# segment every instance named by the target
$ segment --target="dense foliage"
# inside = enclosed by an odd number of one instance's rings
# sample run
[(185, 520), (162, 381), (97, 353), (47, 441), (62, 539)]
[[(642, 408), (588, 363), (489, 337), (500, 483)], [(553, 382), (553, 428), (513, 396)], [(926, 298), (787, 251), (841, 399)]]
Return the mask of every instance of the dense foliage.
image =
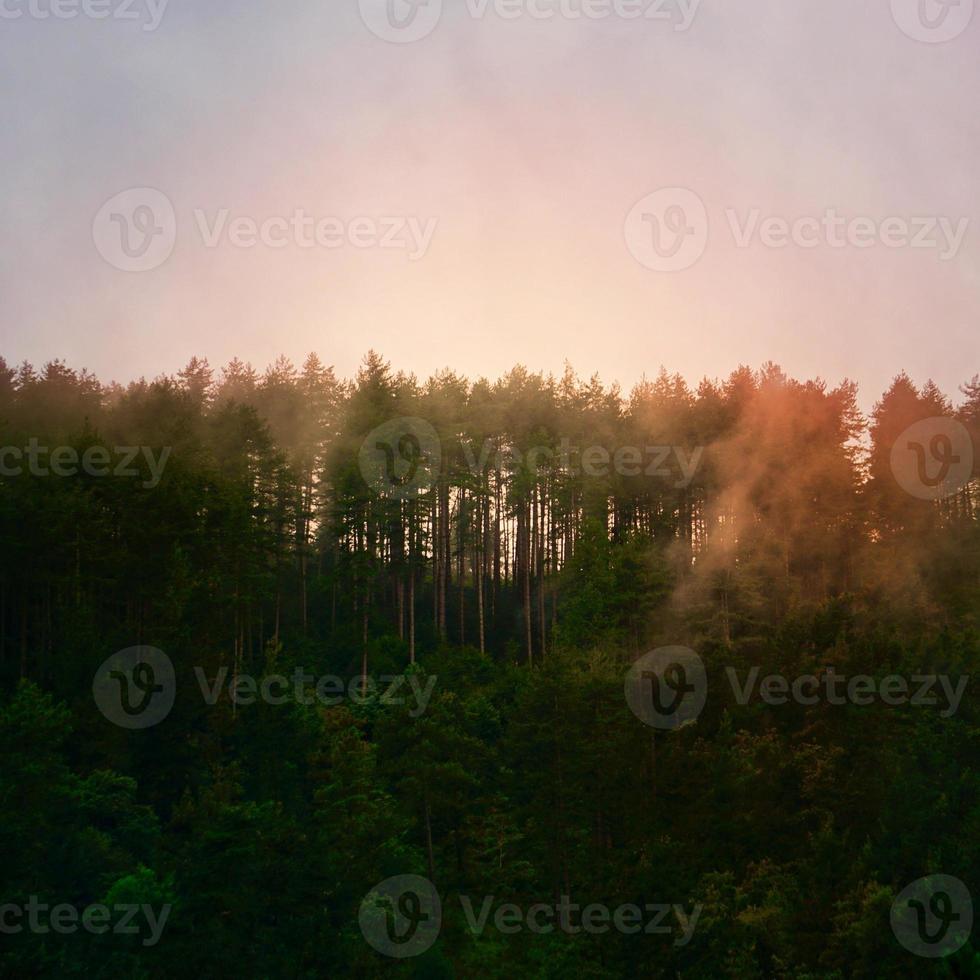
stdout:
[[(0, 478), (0, 902), (171, 902), (173, 909), (160, 943), (145, 948), (136, 936), (24, 934), (0, 936), (0, 974), (12, 977), (377, 977), (389, 972), (422, 977), (980, 977), (980, 939), (945, 960), (916, 959), (896, 942), (888, 923), (892, 900), (910, 881), (935, 871), (980, 886), (980, 714), (970, 688), (953, 716), (929, 706), (737, 703), (724, 668), (788, 674), (971, 674), (980, 662), (980, 477), (941, 504), (915, 499), (897, 486), (888, 461), (896, 436), (919, 418), (957, 416), (980, 442), (980, 380), (965, 386), (958, 403), (901, 375), (865, 420), (854, 386), (792, 381), (772, 364), (691, 389), (666, 373), (625, 395), (592, 379), (542, 377), (518, 367), (496, 383), (443, 373), (421, 384), (370, 354), (354, 382), (342, 382), (312, 354), (300, 371), (282, 358), (262, 375), (236, 360), (218, 375), (196, 358), (180, 375), (118, 387), (55, 362), (41, 369), (0, 367), (0, 445), (147, 447), (165, 463), (157, 483), (141, 453), (136, 477), (22, 474)], [(704, 906), (689, 943), (649, 934), (470, 933), (457, 895), (504, 902), (663, 903)], [(206, 675), (335, 674), (350, 680), (406, 673), (436, 684), (425, 712), (367, 695), (327, 707), (289, 693), (285, 704), (234, 705), (225, 690), (212, 707), (200, 696), (194, 666)], [(626, 708), (623, 675), (640, 653), (668, 643), (692, 647), (707, 663), (710, 697), (696, 725), (656, 734)], [(138, 732), (111, 725), (92, 701), (92, 675), (110, 653), (139, 643), (163, 649), (177, 666), (177, 702), (162, 724)], [(444, 925), (438, 943), (416, 959), (385, 959), (364, 941), (357, 918), (363, 896), (386, 876), (427, 875), (443, 895)], [(442, 454), (432, 484), (415, 497), (378, 493), (365, 481), (358, 454), (371, 431), (397, 417), (421, 418), (436, 429)], [(586, 448), (637, 449), (643, 465), (606, 466), (591, 476), (581, 462)]]

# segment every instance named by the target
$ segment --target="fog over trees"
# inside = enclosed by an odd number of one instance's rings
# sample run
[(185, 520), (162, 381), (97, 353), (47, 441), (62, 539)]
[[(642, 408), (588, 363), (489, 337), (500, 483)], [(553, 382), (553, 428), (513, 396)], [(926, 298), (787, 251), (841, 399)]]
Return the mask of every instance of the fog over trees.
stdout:
[[(904, 435), (921, 420), (956, 420), (980, 448), (980, 376), (950, 393), (900, 374), (865, 416), (854, 383), (791, 379), (774, 363), (697, 385), (660, 369), (628, 393), (571, 369), (554, 378), (518, 366), (496, 381), (442, 372), (422, 381), (370, 352), (353, 380), (340, 378), (314, 353), (298, 367), (283, 356), (263, 371), (237, 360), (218, 370), (196, 357), (177, 376), (110, 384), (67, 364), (0, 366), (0, 739), (0, 901), (172, 904), (162, 940), (148, 948), (136, 936), (5, 934), (2, 976), (219, 976), (245, 962), (247, 976), (629, 977), (909, 977), (909, 958), (888, 927), (891, 902), (912, 880), (937, 872), (980, 883), (980, 717), (972, 687), (955, 704), (801, 703), (740, 702), (730, 677), (970, 677), (980, 661), (980, 465), (948, 492), (913, 494), (896, 474), (895, 455), (918, 443)], [(542, 902), (699, 904), (691, 935), (600, 933), (472, 933), (456, 895), (529, 906)], [(427, 876), (443, 896), (440, 940), (416, 959), (384, 959), (363, 940), (357, 910), (374, 884), (400, 873)], [(109, 655), (137, 645), (163, 650), (176, 668), (174, 709), (155, 727), (133, 732), (109, 723), (93, 702), (93, 677)], [(695, 650), (707, 670), (707, 701), (696, 722), (671, 732), (644, 725), (623, 698), (626, 672), (646, 652), (671, 645)], [(281, 703), (232, 696), (239, 680), (337, 675), (346, 692), (331, 705), (290, 685)], [(980, 947), (974, 938), (946, 960), (914, 960), (922, 975), (980, 977)], [(962, 467), (962, 453), (927, 438), (921, 451)], [(386, 678), (408, 676), (397, 699), (385, 697)], [(410, 695), (432, 682), (424, 709)]]

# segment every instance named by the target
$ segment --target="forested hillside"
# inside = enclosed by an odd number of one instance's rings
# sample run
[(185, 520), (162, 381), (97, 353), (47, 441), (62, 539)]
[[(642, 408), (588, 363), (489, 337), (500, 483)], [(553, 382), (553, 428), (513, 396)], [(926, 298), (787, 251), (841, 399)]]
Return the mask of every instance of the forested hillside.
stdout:
[[(153, 945), (143, 935), (27, 930), (0, 936), (0, 974), (12, 977), (336, 976), (491, 977), (980, 977), (980, 941), (968, 930), (948, 956), (916, 955), (896, 937), (893, 909), (900, 892), (925, 875), (952, 875), (980, 895), (980, 714), (970, 677), (980, 666), (980, 468), (944, 435), (906, 436), (922, 420), (953, 420), (980, 448), (980, 378), (949, 394), (901, 374), (865, 416), (855, 385), (793, 380), (772, 363), (696, 387), (662, 371), (627, 393), (571, 371), (556, 379), (518, 367), (496, 381), (444, 372), (422, 382), (370, 353), (354, 380), (343, 380), (312, 354), (299, 369), (283, 357), (262, 373), (236, 360), (220, 371), (195, 358), (178, 376), (113, 385), (61, 363), (0, 369), (0, 739), (0, 903), (143, 904), (171, 909)], [(387, 954), (366, 936), (363, 902), (380, 882), (401, 874), (424, 877), (441, 896), (441, 931), (418, 955)], [(647, 652), (675, 646), (695, 652), (705, 670), (704, 708), (686, 725), (655, 725), (630, 703), (628, 671)], [(100, 701), (97, 678), (108, 657), (135, 647), (160, 650), (173, 667), (172, 707), (153, 725), (122, 724)], [(582, 906), (669, 905), (672, 930), (500, 929), (493, 914), (501, 904), (554, 906), (564, 899)], [(928, 698), (789, 696), (739, 695), (751, 679), (827, 677), (886, 679), (934, 678)], [(946, 476), (913, 488), (896, 468), (896, 454), (915, 449)], [(490, 918), (476, 931), (467, 913), (492, 896)]]

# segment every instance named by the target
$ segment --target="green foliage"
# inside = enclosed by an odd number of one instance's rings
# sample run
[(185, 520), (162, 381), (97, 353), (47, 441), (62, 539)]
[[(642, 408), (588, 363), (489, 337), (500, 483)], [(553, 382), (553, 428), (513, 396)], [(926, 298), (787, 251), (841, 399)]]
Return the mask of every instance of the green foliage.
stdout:
[[(975, 481), (942, 507), (901, 495), (889, 474), (890, 441), (914, 419), (955, 409), (935, 388), (898, 378), (864, 427), (853, 386), (791, 381), (773, 364), (691, 389), (665, 372), (624, 398), (595, 379), (547, 378), (518, 367), (495, 383), (444, 372), (422, 384), (371, 354), (351, 385), (311, 356), (299, 372), (282, 358), (262, 376), (236, 360), (218, 377), (198, 359), (177, 377), (107, 388), (59, 363), (13, 373), (0, 363), (0, 431), (7, 446), (35, 437), (79, 449), (137, 444), (172, 451), (158, 486), (139, 478), (21, 476), (0, 482), (0, 902), (168, 907), (160, 943), (147, 948), (139, 935), (23, 933), (0, 936), (2, 977), (346, 977), (819, 978), (980, 975), (977, 939), (945, 961), (917, 960), (898, 945), (888, 924), (892, 900), (908, 883), (931, 872), (958, 876), (980, 896), (980, 716), (971, 691), (952, 718), (931, 707), (738, 704), (725, 672), (769, 674), (976, 674), (980, 647), (980, 489)], [(688, 942), (671, 935), (472, 932), (460, 899), (528, 907), (569, 897), (578, 904), (701, 907)], [(155, 644), (171, 656), (179, 679), (175, 709), (157, 728), (130, 732), (111, 726), (91, 701), (92, 674), (109, 653), (136, 644)], [(675, 642), (698, 648), (712, 692), (698, 723), (671, 733), (646, 728), (625, 706), (624, 674), (640, 653)], [(361, 901), (382, 879), (407, 873), (430, 877), (443, 898), (443, 930), (435, 946), (419, 958), (396, 962), (372, 950), (357, 925)], [(441, 436), (438, 479), (411, 501), (372, 493), (357, 465), (368, 432), (397, 416), (426, 418)], [(206, 677), (336, 674), (356, 692), (362, 675), (406, 677), (398, 704), (375, 692), (326, 707), (289, 689), (281, 704), (234, 705), (225, 689), (212, 706), (201, 697), (195, 667)], [(688, 483), (649, 474), (567, 472), (557, 461), (561, 445), (703, 448), (703, 461)], [(957, 415), (977, 432), (980, 386), (973, 380)], [(422, 711), (407, 684), (433, 689)]]

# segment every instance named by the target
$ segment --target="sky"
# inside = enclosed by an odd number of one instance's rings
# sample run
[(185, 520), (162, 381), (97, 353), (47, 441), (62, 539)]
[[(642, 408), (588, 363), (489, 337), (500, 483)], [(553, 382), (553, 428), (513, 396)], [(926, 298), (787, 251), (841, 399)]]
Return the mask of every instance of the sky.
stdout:
[(773, 360), (792, 376), (857, 381), (867, 408), (903, 368), (919, 383), (931, 377), (950, 395), (980, 370), (980, 19), (971, 0), (795, 0), (355, 0), (278, 4), (253, 0), (0, 0), (0, 353), (11, 363), (59, 359), (118, 381), (176, 372), (195, 354), (219, 367), (236, 356), (262, 368), (282, 352), (298, 363), (311, 351), (349, 377), (369, 349), (422, 378), (442, 368), (494, 379), (516, 364), (560, 374), (565, 363), (626, 387), (664, 367), (694, 383)]

